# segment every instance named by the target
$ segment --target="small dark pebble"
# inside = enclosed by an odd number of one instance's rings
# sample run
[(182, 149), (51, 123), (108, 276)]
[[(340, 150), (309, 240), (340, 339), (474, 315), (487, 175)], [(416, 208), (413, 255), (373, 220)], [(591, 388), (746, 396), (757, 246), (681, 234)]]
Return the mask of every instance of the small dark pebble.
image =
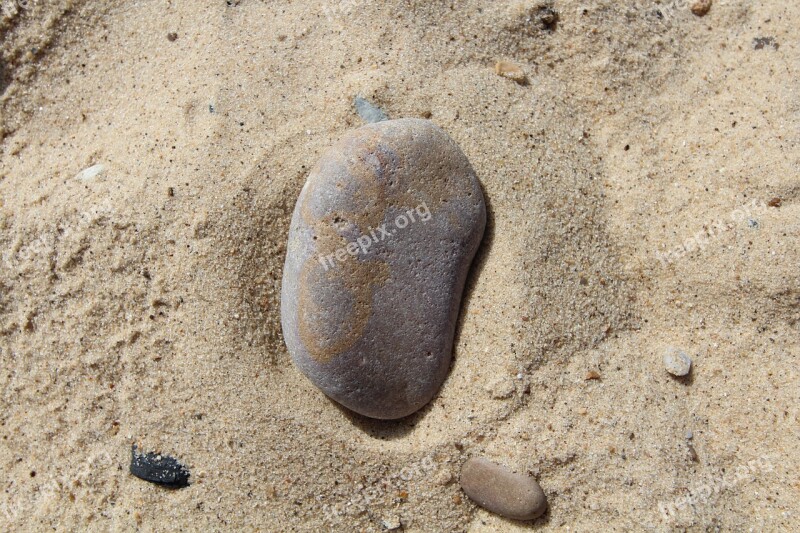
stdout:
[(166, 455), (149, 452), (145, 453), (139, 453), (135, 444), (132, 448), (132, 456), (130, 466), (130, 473), (139, 478), (168, 488), (177, 489), (183, 488), (189, 486), (189, 481), (190, 473), (188, 469), (174, 458)]
[(559, 17), (558, 12), (551, 8), (546, 6), (541, 6), (538, 11), (538, 17), (543, 29), (551, 32), (556, 30)]
[(776, 198), (772, 198), (768, 203), (768, 206), (777, 208), (781, 207), (782, 203), (782, 199), (778, 197), (774, 197)]
[(170, 42), (174, 42), (178, 37), (177, 33), (173, 32), (171, 32), (167, 34), (167, 38)]
[(693, 14), (699, 17), (703, 17), (709, 12), (712, 5), (712, 0), (695, 0), (690, 7)]
[(753, 39), (753, 48), (756, 50), (761, 50), (767, 47), (771, 47), (776, 50), (779, 48), (779, 44), (775, 40), (773, 37), (758, 37)]

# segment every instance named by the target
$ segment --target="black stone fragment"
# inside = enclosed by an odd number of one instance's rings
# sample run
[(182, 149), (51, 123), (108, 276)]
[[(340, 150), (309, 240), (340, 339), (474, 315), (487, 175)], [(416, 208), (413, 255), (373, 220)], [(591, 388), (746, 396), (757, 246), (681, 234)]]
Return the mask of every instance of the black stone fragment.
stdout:
[(138, 453), (136, 445), (132, 446), (132, 456), (130, 466), (130, 473), (139, 478), (168, 488), (177, 489), (183, 488), (189, 486), (189, 481), (190, 473), (188, 469), (174, 458), (167, 455), (152, 453), (153, 452), (142, 453)]

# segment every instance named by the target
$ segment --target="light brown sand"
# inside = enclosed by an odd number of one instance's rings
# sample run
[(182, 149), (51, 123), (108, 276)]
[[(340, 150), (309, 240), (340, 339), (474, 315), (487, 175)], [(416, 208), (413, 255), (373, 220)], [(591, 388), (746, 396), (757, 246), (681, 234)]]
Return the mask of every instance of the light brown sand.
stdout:
[[(398, 519), (407, 531), (508, 531), (525, 529), (475, 508), (457, 488), (458, 467), (470, 455), (482, 454), (539, 478), (551, 510), (532, 526), (543, 531), (654, 530), (793, 531), (800, 529), (798, 333), (800, 329), (800, 53), (797, 40), (800, 6), (792, 1), (717, 0), (707, 17), (693, 16), (685, 0), (555, 1), (560, 18), (554, 32), (541, 29), (539, 2), (305, 1), (117, 2), (2, 0), (0, 195), (0, 470), (0, 530), (377, 530)], [(293, 368), (281, 339), (278, 295), (289, 216), (309, 169), (327, 146), (360, 121), (351, 104), (355, 93), (371, 99), (393, 117), (428, 116), (454, 137), (472, 161), (485, 189), (491, 220), (464, 299), (452, 372), (434, 403), (407, 421), (379, 423), (349, 415), (330, 402)], [(180, 457), (193, 471), (193, 486), (171, 493), (127, 475), (133, 443)], [(656, 257), (723, 218), (731, 225), (700, 249), (663, 265)], [(674, 344), (694, 357), (693, 378), (680, 382), (665, 374), (660, 354)], [(525, 86), (494, 73), (498, 59), (515, 63), (528, 73)], [(75, 176), (96, 163), (106, 170), (88, 181)], [(779, 48), (753, 49), (757, 37), (773, 37)], [(735, 210), (757, 200), (746, 217)]]

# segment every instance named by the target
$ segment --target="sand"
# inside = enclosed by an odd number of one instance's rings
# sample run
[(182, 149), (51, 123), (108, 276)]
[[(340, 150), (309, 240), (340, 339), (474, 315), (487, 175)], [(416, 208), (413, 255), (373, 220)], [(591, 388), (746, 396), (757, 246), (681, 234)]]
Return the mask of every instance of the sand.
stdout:
[[(3, 0), (0, 78), (0, 391), (0, 530), (377, 531), (398, 525), (407, 531), (796, 530), (800, 528), (799, 395), (800, 265), (800, 53), (797, 42), (800, 4), (786, 1), (716, 0), (706, 17), (697, 17), (684, 0), (512, 2), (315, 1), (115, 2)], [(367, 98), (393, 117), (428, 117), (460, 143), (482, 181), (489, 210), (487, 233), (467, 283), (451, 373), (437, 398), (418, 414), (398, 422), (376, 422), (349, 414), (325, 398), (291, 364), (280, 333), (279, 295), (289, 217), (305, 178), (322, 151), (361, 120), (352, 106), (355, 94)], [(548, 497), (549, 511), (531, 526), (503, 520), (475, 507), (458, 488), (459, 466), (476, 454), (535, 475)], [(192, 486), (171, 492), (128, 475), (132, 444), (178, 457), (192, 470)], [(689, 379), (668, 376), (661, 357), (669, 345), (685, 350), (695, 362)], [(524, 70), (522, 83), (496, 73), (498, 60)]]

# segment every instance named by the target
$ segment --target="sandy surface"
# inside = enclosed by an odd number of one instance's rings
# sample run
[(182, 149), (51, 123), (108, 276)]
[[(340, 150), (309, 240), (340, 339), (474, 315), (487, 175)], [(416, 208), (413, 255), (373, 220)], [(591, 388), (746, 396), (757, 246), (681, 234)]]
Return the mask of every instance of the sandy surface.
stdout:
[[(0, 529), (77, 531), (380, 530), (399, 521), (407, 531), (623, 530), (796, 531), (800, 528), (800, 373), (800, 96), (799, 5), (792, 1), (716, 0), (706, 17), (694, 16), (684, 0), (513, 2), (301, 1), (127, 2), (3, 0), (0, 117), (0, 407)], [(490, 212), (487, 234), (467, 284), (451, 373), (438, 397), (420, 413), (400, 422), (375, 422), (348, 414), (326, 399), (290, 363), (279, 326), (279, 288), (290, 212), (312, 164), (346, 129), (362, 124), (351, 103), (356, 93), (370, 99), (393, 117), (429, 117), (459, 142), (482, 180)], [(478, 453), (537, 477), (549, 498), (549, 512), (531, 525), (510, 523), (474, 507), (457, 487), (459, 465)], [(192, 469), (192, 486), (170, 492), (128, 475), (131, 444), (174, 455)], [(668, 345), (690, 352), (696, 365), (689, 380), (667, 376), (660, 357)], [(515, 63), (528, 75), (524, 85), (494, 73), (497, 60)], [(548, 4), (559, 14), (555, 25), (541, 22)], [(103, 164), (94, 177), (80, 172)]]

